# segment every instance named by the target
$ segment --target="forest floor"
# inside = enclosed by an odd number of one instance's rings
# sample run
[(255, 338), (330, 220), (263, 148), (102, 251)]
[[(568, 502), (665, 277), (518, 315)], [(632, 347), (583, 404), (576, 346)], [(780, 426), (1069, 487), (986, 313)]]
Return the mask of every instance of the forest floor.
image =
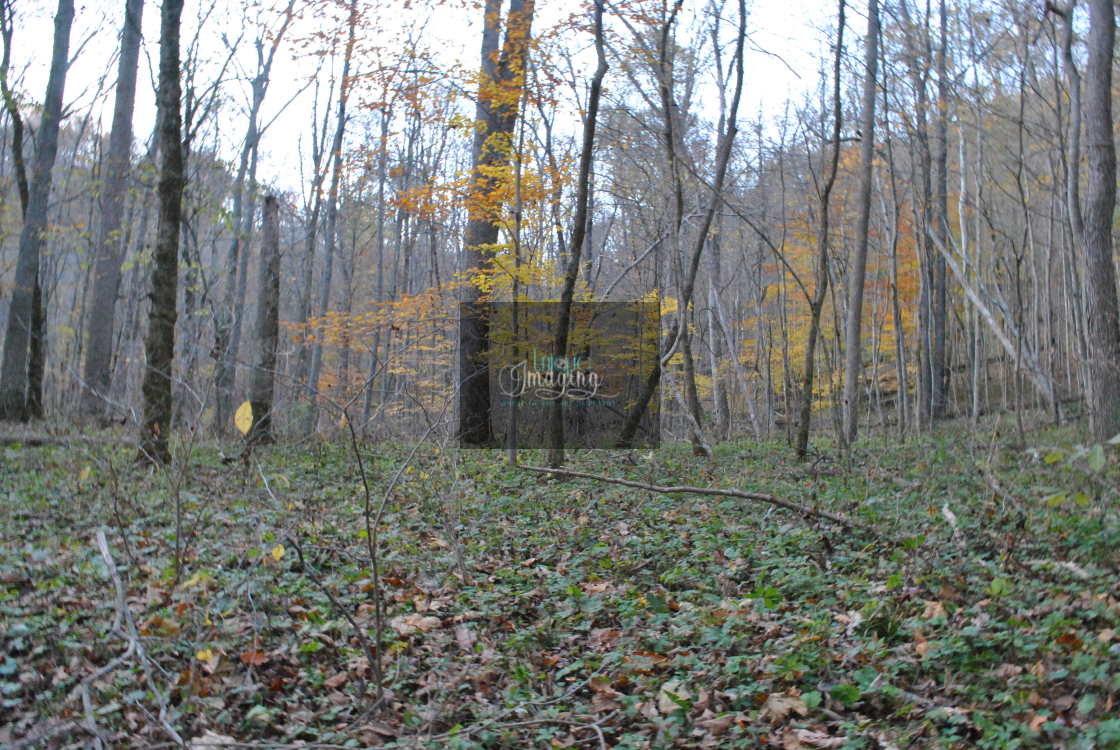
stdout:
[[(651, 483), (754, 490), (848, 516), (880, 532), (876, 536), (738, 498), (655, 493), (582, 479), (556, 481), (507, 465), (504, 453), (364, 444), (360, 466), (345, 443), (257, 450), (248, 462), (223, 460), (217, 444), (182, 445), (180, 466), (161, 472), (134, 464), (134, 449), (97, 443), (0, 447), (0, 746), (37, 747), (146, 747), (190, 747), (609, 748), (1120, 748), (1120, 446), (1081, 446), (1073, 429), (1032, 431), (1025, 446), (951, 428), (932, 437), (869, 439), (844, 459), (822, 442), (813, 461), (797, 464), (783, 442), (722, 444), (708, 462), (675, 445), (650, 452), (595, 452), (570, 455), (570, 468)], [(378, 600), (383, 603), (380, 691), (375, 653)], [(377, 534), (367, 538), (366, 507)]]

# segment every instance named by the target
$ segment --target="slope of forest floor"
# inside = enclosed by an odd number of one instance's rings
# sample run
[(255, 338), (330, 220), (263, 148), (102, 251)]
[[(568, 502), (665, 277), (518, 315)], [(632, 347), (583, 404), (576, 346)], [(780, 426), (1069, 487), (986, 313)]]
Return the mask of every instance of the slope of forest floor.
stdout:
[[(361, 468), (344, 443), (259, 450), (246, 462), (224, 460), (215, 443), (181, 447), (184, 465), (164, 472), (137, 466), (132, 448), (96, 444), (0, 446), (0, 746), (24, 747), (137, 747), (174, 747), (177, 737), (192, 747), (634, 748), (1118, 748), (1120, 740), (1120, 446), (1080, 446), (1072, 429), (1031, 432), (1027, 447), (949, 429), (935, 437), (862, 441), (850, 460), (826, 453), (799, 465), (783, 443), (738, 442), (721, 445), (710, 462), (694, 458), (684, 448), (572, 454), (571, 468), (656, 484), (739, 488), (841, 513), (881, 531), (879, 538), (736, 498), (658, 494), (581, 479), (556, 482), (508, 465), (504, 453), (363, 445)], [(383, 690), (378, 698), (374, 646), (378, 593), (383, 597)], [(371, 545), (364, 513), (375, 515), (385, 498), (384, 513)], [(114, 582), (96, 538), (101, 529), (118, 574)], [(377, 577), (371, 572), (370, 547), (379, 554)]]

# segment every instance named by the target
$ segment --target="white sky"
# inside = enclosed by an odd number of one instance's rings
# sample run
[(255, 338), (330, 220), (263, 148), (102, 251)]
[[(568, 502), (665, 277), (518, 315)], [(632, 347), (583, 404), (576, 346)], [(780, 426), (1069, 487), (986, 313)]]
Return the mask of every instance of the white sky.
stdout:
[[(835, 3), (831, 0), (748, 0), (748, 31), (752, 49), (746, 61), (747, 79), (740, 111), (740, 121), (753, 120), (761, 111), (765, 120), (777, 118), (789, 98), (797, 99), (815, 86), (823, 29), (835, 24)], [(116, 76), (116, 49), (125, 0), (88, 0), (78, 5), (71, 41), (72, 64), (65, 89), (72, 122), (91, 114), (108, 129), (113, 103), (112, 90)], [(298, 190), (300, 138), (308, 138), (312, 104), (310, 90), (296, 94), (316, 68), (314, 58), (293, 59), (293, 46), (288, 40), (278, 53), (262, 119), (265, 123), (277, 116), (282, 105), (289, 104), (262, 140), (258, 180)], [(183, 50), (197, 38), (204, 58), (216, 62), (226, 57), (223, 36), (235, 36), (245, 27), (247, 36), (235, 60), (246, 77), (255, 70), (255, 53), (252, 47), (253, 25), (244, 18), (241, 8), (254, 0), (187, 0), (182, 37)], [(37, 98), (44, 89), (49, 61), (55, 4), (49, 0), (17, 0), (11, 77), (17, 86)], [(425, 29), (424, 41), (440, 52), (441, 63), (460, 63), (469, 71), (477, 66), (479, 39), (478, 11), (451, 4), (445, 9), (437, 4)], [(157, 63), (160, 11), (158, 0), (148, 0), (143, 14), (144, 50), (134, 120), (134, 135), (141, 145), (150, 135), (155, 113), (154, 78)], [(233, 161), (244, 133), (244, 119), (232, 105), (219, 121), (224, 156)], [(537, 30), (573, 5), (552, 0), (538, 0)], [(248, 88), (244, 79), (226, 84), (221, 93), (239, 106), (246, 101)], [(865, 25), (862, 14), (849, 10), (849, 40), (861, 40)], [(289, 38), (306, 35), (318, 26), (310, 18), (289, 30)], [(200, 13), (213, 8), (200, 36), (197, 31)], [(378, 18), (405, 18), (402, 12), (378, 14)]]

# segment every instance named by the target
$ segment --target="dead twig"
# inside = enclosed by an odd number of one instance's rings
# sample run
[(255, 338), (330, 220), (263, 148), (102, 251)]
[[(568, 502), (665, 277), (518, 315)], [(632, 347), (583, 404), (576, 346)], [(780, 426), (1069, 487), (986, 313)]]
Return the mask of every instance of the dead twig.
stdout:
[(866, 525), (841, 515), (827, 511), (807, 507), (786, 499), (763, 493), (748, 492), (736, 489), (704, 488), (683, 485), (679, 486), (663, 486), (584, 472), (517, 464), (519, 468), (530, 471), (579, 478), (584, 478), (664, 494), (692, 494), (731, 497), (739, 498), (782, 508), (803, 515), (831, 521), (849, 529), (856, 529), (877, 537), (883, 537), (882, 533)]

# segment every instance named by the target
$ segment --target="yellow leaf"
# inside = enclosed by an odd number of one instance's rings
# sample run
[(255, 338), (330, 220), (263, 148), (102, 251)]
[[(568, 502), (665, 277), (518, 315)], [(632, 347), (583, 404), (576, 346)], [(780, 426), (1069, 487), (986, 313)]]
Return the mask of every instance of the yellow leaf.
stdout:
[(343, 413), (339, 421), (339, 425), (341, 429), (346, 429), (348, 425), (348, 421), (347, 417), (345, 413)]
[(273, 547), (271, 551), (271, 555), (275, 561), (279, 561), (284, 557), (285, 551), (283, 545), (278, 544)]
[(91, 467), (87, 466), (80, 471), (79, 477), (79, 481), (84, 482), (90, 477), (91, 473)]
[(238, 408), (234, 416), (234, 422), (236, 427), (243, 435), (247, 435), (253, 423), (253, 416), (251, 402), (245, 401)]
[(213, 653), (211, 649), (201, 649), (196, 652), (196, 658), (200, 661), (207, 662), (211, 660), (213, 656)]

